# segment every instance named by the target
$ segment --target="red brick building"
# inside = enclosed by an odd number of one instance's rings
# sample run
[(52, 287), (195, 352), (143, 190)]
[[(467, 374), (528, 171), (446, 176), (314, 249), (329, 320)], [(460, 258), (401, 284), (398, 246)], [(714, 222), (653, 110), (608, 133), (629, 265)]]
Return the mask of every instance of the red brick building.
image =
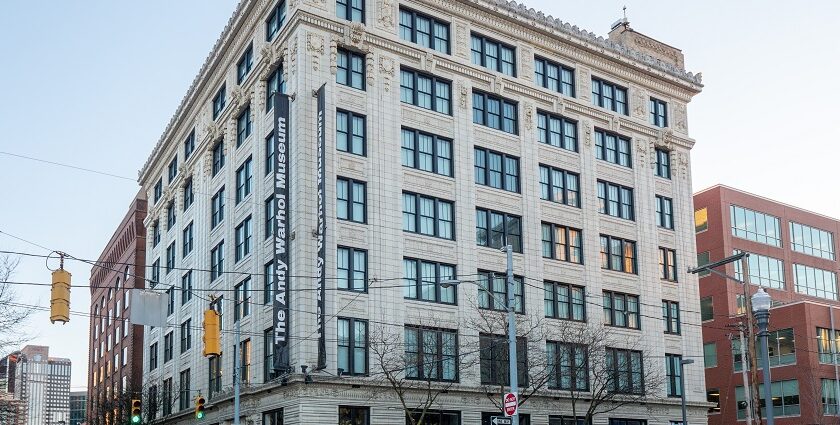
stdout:
[[(840, 266), (837, 256), (840, 220), (828, 217), (725, 186), (718, 185), (696, 193), (694, 197), (698, 264), (718, 261), (739, 251), (749, 252), (749, 274), (751, 285), (747, 296), (751, 296), (760, 284), (772, 298), (768, 345), (770, 354), (773, 409), (777, 425), (840, 424), (837, 399), (840, 392), (840, 373), (835, 356), (840, 325), (840, 303), (838, 299), (837, 271)], [(743, 285), (713, 274), (700, 277), (701, 308), (708, 400), (719, 405), (709, 411), (709, 425), (745, 423), (746, 410), (738, 323), (744, 323), (745, 301)], [(732, 263), (716, 269), (731, 276), (742, 277), (740, 264)], [(762, 382), (760, 369), (757, 382)]]
[(89, 374), (87, 402), (88, 425), (127, 423), (127, 406), (132, 395), (142, 392), (143, 326), (129, 324), (130, 288), (145, 288), (145, 229), (143, 222), (147, 213), (147, 200), (141, 191), (131, 204), (127, 213), (109, 241), (91, 272), (90, 283), (91, 297), (89, 349)]

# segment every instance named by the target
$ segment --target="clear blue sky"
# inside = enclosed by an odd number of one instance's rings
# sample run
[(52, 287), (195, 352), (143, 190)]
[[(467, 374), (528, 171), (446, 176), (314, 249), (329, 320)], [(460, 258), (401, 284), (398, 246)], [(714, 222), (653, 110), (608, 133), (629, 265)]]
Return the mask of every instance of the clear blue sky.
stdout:
[[(689, 107), (689, 130), (698, 143), (692, 153), (695, 191), (720, 182), (831, 216), (840, 217), (840, 192), (836, 182), (840, 127), (840, 87), (834, 81), (840, 62), (834, 26), (840, 19), (840, 1), (812, 1), (802, 4), (777, 1), (611, 1), (559, 2), (552, 0), (527, 0), (526, 4), (604, 37), (626, 3), (632, 28), (684, 50), (688, 70), (703, 73), (705, 89)], [(0, 20), (0, 79), (4, 84), (0, 113), (0, 150), (89, 168), (135, 178), (234, 9), (235, 1), (180, 0), (53, 2), (14, 0), (4, 2)], [(0, 230), (79, 257), (97, 258), (139, 187), (133, 182), (0, 155)], [(51, 345), (51, 355), (73, 359), (73, 390), (86, 387), (88, 318), (76, 316), (66, 325), (49, 325), (48, 313), (37, 312), (28, 325), (35, 344)], [(42, 259), (23, 259), (14, 280), (28, 282), (50, 282)], [(20, 286), (20, 296), (25, 303), (49, 306), (48, 289)], [(44, 250), (0, 234), (0, 249), (40, 253)], [(73, 290), (72, 311), (89, 311), (89, 293), (86, 287)], [(87, 284), (91, 267), (77, 263), (69, 264), (75, 284)]]

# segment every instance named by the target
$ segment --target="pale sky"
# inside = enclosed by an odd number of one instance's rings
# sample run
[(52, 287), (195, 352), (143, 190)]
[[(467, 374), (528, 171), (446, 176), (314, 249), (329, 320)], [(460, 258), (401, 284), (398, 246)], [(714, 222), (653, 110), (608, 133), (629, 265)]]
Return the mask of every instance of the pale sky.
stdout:
[[(695, 190), (722, 183), (833, 217), (840, 217), (840, 190), (837, 186), (840, 122), (840, 86), (835, 80), (840, 64), (840, 52), (834, 26), (840, 19), (840, 1), (783, 2), (779, 1), (678, 1), (594, 0), (586, 1), (526, 0), (525, 4), (604, 37), (625, 4), (632, 28), (683, 50), (688, 71), (703, 73), (704, 91), (688, 106), (689, 133), (697, 141), (691, 155)], [(146, 160), (235, 7), (236, 1), (179, 0), (54, 2), (6, 0), (0, 13), (0, 81), (5, 82), (0, 111), (0, 151), (60, 162), (136, 179), (137, 171)], [(61, 250), (81, 258), (97, 259), (138, 189), (136, 182), (0, 155), (0, 230), (54, 250)], [(86, 387), (88, 318), (74, 315), (67, 325), (50, 325), (47, 312), (37, 311), (27, 325), (33, 344), (50, 345), (51, 355), (73, 359), (72, 390)], [(13, 281), (49, 283), (51, 275), (40, 258), (23, 258)], [(50, 294), (47, 287), (17, 286), (22, 303), (48, 307)], [(0, 233), (0, 250), (44, 254), (48, 251)], [(66, 264), (75, 284), (87, 286), (91, 266), (74, 262)], [(72, 311), (89, 312), (89, 288), (75, 288), (71, 300)]]

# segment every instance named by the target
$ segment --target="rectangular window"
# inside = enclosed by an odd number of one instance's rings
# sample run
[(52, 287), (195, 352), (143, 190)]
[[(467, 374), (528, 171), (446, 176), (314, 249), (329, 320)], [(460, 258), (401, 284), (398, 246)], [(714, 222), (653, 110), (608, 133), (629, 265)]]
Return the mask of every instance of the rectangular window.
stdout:
[(266, 41), (272, 41), (273, 37), (281, 30), (286, 18), (286, 6), (285, 1), (280, 1), (270, 12), (266, 22)]
[(153, 289), (155, 285), (160, 282), (160, 259), (158, 258), (153, 262), (152, 267), (152, 281), (150, 284)]
[(580, 191), (579, 174), (546, 165), (539, 164), (540, 186), (540, 198), (546, 200), (580, 208)]
[(676, 251), (668, 248), (660, 247), (659, 250), (659, 257), (660, 279), (676, 282), (677, 280), (677, 274)]
[[(771, 382), (771, 395), (773, 402), (773, 412), (775, 417), (788, 416), (800, 416), (800, 397), (798, 381), (794, 380), (788, 380)], [(738, 420), (743, 420), (746, 415), (747, 402), (746, 402), (744, 389), (741, 385), (735, 388), (736, 396), (737, 416)], [(759, 384), (758, 390), (760, 399), (761, 417), (766, 417), (766, 408), (764, 400), (764, 393), (765, 389), (763, 384)]]
[[(478, 299), (479, 308), (489, 310), (504, 311), (508, 311), (508, 290), (507, 277), (505, 273), (479, 270), (477, 276), (479, 286)], [(514, 295), (514, 311), (517, 313), (524, 313), (524, 278), (520, 276), (513, 276)]]
[(595, 133), (596, 158), (602, 160), (630, 168), (632, 168), (631, 147), (631, 143), (630, 139), (616, 134), (607, 132), (596, 128)]
[(246, 78), (249, 74), (253, 66), (253, 46), (251, 43), (245, 50), (237, 63), (237, 84), (241, 85)]
[(354, 22), (364, 23), (365, 19), (364, 15), (365, 9), (365, 0), (336, 0), (336, 13), (339, 18)]
[(274, 170), (275, 147), (274, 140), (274, 134), (272, 131), (265, 139), (265, 146), (266, 150), (265, 161), (266, 176)]
[[(337, 67), (336, 82), (339, 84), (362, 90), (365, 90), (365, 55), (342, 48), (338, 48), (337, 55)], [(347, 0), (350, 1), (362, 1), (360, 0)]]
[(589, 386), (588, 351), (585, 345), (572, 343), (547, 341), (546, 345), (547, 363), (549, 369), (548, 384), (549, 388), (566, 390), (583, 391), (589, 391)]
[(542, 243), (542, 257), (549, 258), (573, 263), (582, 264), (583, 260), (582, 245), (582, 232), (581, 230), (544, 222), (541, 225)]
[(183, 186), (184, 212), (193, 204), (194, 199), (193, 182), (192, 178), (188, 178)]
[(275, 262), (271, 261), (264, 265), (263, 284), (263, 303), (268, 304), (272, 302), (273, 298), (275, 280), (274, 277), (274, 263)]
[(339, 246), (337, 250), (337, 288), (347, 290), (358, 291), (363, 292), (367, 290), (367, 250)]
[(400, 75), (400, 96), (401, 102), (413, 105), (445, 114), (451, 115), (451, 81), (413, 70), (405, 68), (401, 68)]
[(714, 320), (714, 312), (713, 299), (710, 295), (709, 297), (705, 297), (700, 299), (701, 315), (701, 321)]
[(168, 182), (170, 185), (177, 175), (178, 169), (178, 161), (177, 154), (170, 162), (168, 166)]
[[(266, 383), (277, 377), (279, 375), (275, 372), (274, 365), (274, 327), (264, 330), (263, 335), (263, 351), (264, 355), (263, 362), (263, 382)], [(281, 421), (276, 425), (282, 425)]]
[(212, 112), (214, 121), (218, 117), (224, 109), (226, 104), (226, 86), (223, 84), (217, 92), (212, 101)]
[(213, 196), (211, 199), (211, 229), (215, 228), (224, 218), (225, 190), (223, 185)]
[(162, 184), (163, 186), (162, 180), (162, 176), (156, 183), (154, 187), (154, 202), (155, 204), (159, 201), (162, 196)]
[(404, 7), (400, 7), (399, 16), (399, 30), (401, 39), (432, 49), (445, 54), (450, 54), (450, 24), (430, 16)]
[(436, 198), (408, 192), (403, 192), (403, 231), (437, 237), (445, 239), (454, 239), (454, 209), (453, 202)]
[(523, 253), (522, 240), (522, 228), (521, 217), (497, 211), (480, 208), (476, 208), (476, 231), (477, 245), (489, 247), (498, 249), (507, 245), (511, 245), (514, 252)]
[(431, 381), (445, 381), (454, 382), (458, 380), (458, 345), (457, 332), (453, 330), (439, 329), (434, 329), (406, 326), (404, 331), (405, 343), (404, 347), (406, 363), (405, 375), (407, 379), (413, 379)]
[(214, 281), (221, 276), (224, 272), (224, 241), (220, 241), (215, 247), (211, 249), (211, 282)]
[(712, 342), (713, 343), (707, 343), (703, 345), (704, 353), (704, 368), (712, 368), (717, 367), (718, 363), (716, 343)]
[(580, 416), (574, 417), (570, 416), (566, 416), (550, 415), (549, 418), (548, 425), (590, 425), (586, 422), (585, 417)]
[(180, 372), (179, 381), (179, 410), (183, 410), (189, 408), (193, 398), (190, 392), (190, 368)]
[(599, 204), (599, 212), (604, 214), (629, 220), (635, 220), (634, 207), (633, 190), (634, 189), (598, 179), (597, 183)]
[(337, 199), (336, 206), (338, 219), (362, 223), (366, 223), (366, 183), (348, 178), (338, 177), (336, 185), (336, 193)]
[(475, 90), (473, 90), (473, 123), (482, 125), (512, 134), (518, 134), (518, 106), (517, 102), (493, 95)]
[(251, 339), (246, 339), (240, 343), (239, 349), (240, 359), (240, 371), (239, 369), (240, 382), (244, 384), (248, 384), (251, 380), (250, 376), (251, 368)]
[(711, 403), (714, 405), (708, 409), (708, 413), (712, 414), (716, 413), (720, 413), (720, 389), (716, 388), (711, 388), (706, 391), (707, 402)]
[(781, 236), (780, 221), (777, 217), (745, 208), (735, 205), (730, 205), (730, 219), (732, 235), (740, 238), (770, 245), (777, 247), (781, 247)]
[(237, 147), (241, 146), (245, 142), (252, 132), (252, 121), (250, 107), (249, 105), (237, 118)]
[(838, 382), (833, 379), (821, 379), (821, 396), (823, 408), (823, 415), (838, 415)]
[(642, 353), (641, 351), (623, 349), (607, 347), (605, 368), (607, 373), (611, 375), (608, 379), (609, 391), (616, 393), (639, 394), (644, 394), (644, 379)]
[(564, 283), (548, 281), (544, 281), (544, 301), (545, 317), (586, 322), (586, 296), (584, 287)]
[(441, 282), (452, 280), (456, 278), (456, 267), (450, 264), (438, 263), (408, 258), (404, 258), (403, 262), (404, 268), (404, 298), (451, 304), (457, 304), (455, 285), (442, 286)]
[(276, 236), (276, 225), (275, 221), (276, 209), (277, 204), (273, 195), (264, 201), (265, 217), (264, 229), (265, 239), (267, 239)]
[(363, 115), (343, 110), (336, 110), (336, 148), (340, 151), (362, 156), (366, 156), (366, 117)]
[(659, 148), (655, 149), (656, 162), (654, 168), (656, 176), (661, 177), (668, 179), (671, 179), (671, 167), (670, 152)]
[(662, 310), (665, 333), (670, 334), (679, 335), (681, 332), (681, 327), (679, 303), (674, 301), (662, 300)]
[(266, 82), (266, 101), (265, 110), (268, 111), (273, 110), (275, 94), (279, 93), (284, 95), (286, 92), (286, 84), (283, 65), (281, 63), (269, 76)]
[(682, 367), (681, 363), (682, 359), (682, 355), (670, 354), (665, 354), (666, 374), (667, 397), (682, 397)]
[(173, 343), (174, 337), (173, 332), (168, 332), (164, 337), (164, 363), (166, 363), (172, 359), (173, 357), (174, 341)]
[(840, 346), (840, 331), (836, 331), (832, 333), (831, 329), (821, 328), (817, 327), (817, 339), (819, 359), (820, 363), (833, 364), (840, 364), (840, 357), (834, 360)]
[(175, 266), (176, 250), (175, 243), (174, 241), (166, 248), (166, 272), (167, 274), (173, 270)]
[(175, 201), (173, 200), (168, 203), (166, 210), (167, 220), (167, 231), (171, 230), (175, 226), (176, 222), (176, 214)]
[(452, 155), (452, 140), (447, 138), (405, 127), (401, 128), (401, 157), (402, 165), (408, 167), (430, 172), (450, 177), (453, 176)]
[(600, 237), (600, 243), (601, 269), (613, 270), (628, 273), (637, 273), (636, 256), (636, 242), (601, 234)]
[(708, 229), (708, 215), (707, 208), (703, 208), (701, 209), (695, 210), (694, 215), (695, 228), (695, 232), (698, 233), (704, 231)]
[(158, 364), (158, 343), (156, 342), (151, 344), (149, 348), (149, 371), (156, 369)]
[(610, 82), (593, 77), (592, 80), (592, 101), (593, 105), (608, 109), (623, 115), (629, 115), (627, 89)]
[[(507, 337), (501, 335), (483, 334), (479, 334), (480, 350), (480, 365), (481, 383), (485, 385), (509, 385), (509, 346)], [(520, 387), (528, 387), (527, 340), (523, 337), (517, 337), (516, 346), (518, 383)]]
[(656, 202), (656, 222), (658, 227), (674, 230), (673, 209), (673, 203), (672, 199), (664, 196), (657, 195), (655, 196)]
[(173, 393), (173, 389), (172, 378), (168, 378), (163, 380), (163, 388), (161, 398), (161, 402), (163, 406), (162, 411), (164, 416), (172, 414)]
[(250, 302), (251, 279), (250, 277), (246, 278), (234, 287), (234, 303), (235, 307), (234, 312), (234, 322), (238, 321), (239, 319), (248, 316), (250, 309), (251, 300)]
[(634, 329), (640, 329), (639, 302), (639, 296), (609, 291), (603, 291), (603, 300), (604, 324), (608, 326), (619, 327)]
[(183, 305), (190, 301), (192, 297), (193, 282), (192, 275), (192, 270), (188, 270), (187, 273), (182, 276), (181, 293), (181, 305)]
[(570, 151), (575, 152), (579, 151), (578, 150), (577, 122), (561, 116), (542, 111), (538, 111), (537, 116), (538, 121), (537, 126), (537, 137), (539, 142)]
[(649, 112), (650, 124), (659, 127), (668, 127), (667, 102), (651, 97), (649, 102), (649, 106), (650, 114)]
[(221, 392), (222, 384), (222, 355), (209, 358), (209, 365), (208, 369), (209, 373), (208, 386), (210, 399)]
[[(710, 251), (706, 251), (697, 254), (697, 263), (698, 267), (703, 266), (710, 263)], [(698, 277), (703, 277), (708, 276), (712, 272), (705, 270), (698, 273)]]
[(795, 251), (814, 256), (831, 260), (835, 260), (834, 242), (832, 233), (818, 228), (809, 226), (791, 221), (789, 224), (791, 241), (791, 248)]
[(370, 407), (348, 406), (338, 406), (339, 419), (338, 423), (342, 425), (346, 424), (349, 425), (370, 425)]
[(191, 319), (187, 319), (187, 320), (180, 324), (180, 334), (181, 338), (180, 343), (180, 351), (182, 354), (191, 348), (192, 340), (191, 336), (192, 332)]
[(367, 321), (359, 319), (347, 318), (338, 318), (337, 323), (337, 343), (338, 347), (337, 358), (337, 366), (339, 375), (366, 375), (368, 371), (367, 328)]
[(516, 51), (515, 47), (506, 44), (474, 33), (471, 33), (471, 55), (472, 63), (509, 76), (516, 77), (516, 63), (515, 61)]
[(535, 75), (535, 82), (537, 85), (570, 97), (575, 97), (575, 87), (574, 83), (575, 79), (574, 69), (535, 55), (534, 63)]
[(191, 156), (195, 149), (195, 130), (193, 129), (186, 138), (183, 143), (184, 149), (184, 162)]
[[(751, 253), (750, 252), (747, 258), (749, 262), (749, 275), (750, 283), (770, 288), (781, 289), (785, 289), (785, 271), (783, 261), (772, 257)], [(741, 260), (734, 262), (735, 272), (735, 277), (740, 280), (743, 280), (743, 273)], [(733, 253), (737, 254), (742, 251), (734, 249)]]
[(215, 177), (218, 173), (225, 165), (225, 150), (223, 140), (218, 142), (217, 142), (212, 151), (212, 176)]
[(251, 216), (247, 216), (235, 229), (235, 262), (238, 262), (250, 254), (251, 250), (252, 231), (251, 220)]
[(250, 194), (252, 190), (252, 157), (249, 156), (237, 170), (236, 173), (236, 203), (238, 204)]
[(816, 297), (833, 300), (838, 300), (837, 275), (832, 271), (820, 269), (794, 263), (793, 267), (795, 288), (796, 292)]
[(475, 177), (476, 183), (482, 185), (517, 193), (519, 192), (519, 158), (517, 157), (479, 147), (475, 147)]

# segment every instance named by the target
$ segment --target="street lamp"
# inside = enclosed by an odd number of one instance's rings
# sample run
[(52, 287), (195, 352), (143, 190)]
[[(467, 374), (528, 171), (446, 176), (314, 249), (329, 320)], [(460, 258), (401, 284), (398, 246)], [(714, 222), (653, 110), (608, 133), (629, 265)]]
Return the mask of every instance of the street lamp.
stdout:
[(681, 396), (682, 418), (682, 425), (688, 425), (687, 419), (686, 408), (686, 402), (685, 387), (684, 383), (686, 378), (684, 366), (690, 364), (694, 363), (694, 359), (681, 359), (680, 362), (680, 376)]
[(763, 375), (764, 389), (765, 409), (767, 421), (767, 425), (774, 425), (774, 420), (770, 376), (770, 371), (768, 343), (768, 330), (771, 301), (770, 295), (765, 292), (761, 287), (751, 298), (753, 311), (759, 330), (758, 335), (761, 342), (761, 353), (763, 361)]
[[(515, 301), (515, 291), (513, 275), (513, 262), (512, 257), (513, 249), (512, 245), (506, 245), (500, 248), (501, 252), (506, 252), (507, 256), (506, 278), (507, 284), (507, 302), (502, 305), (507, 305), (508, 325), (509, 365), (509, 375), (510, 391), (515, 397), (517, 405), (516, 413), (511, 416), (512, 425), (519, 425), (518, 406), (519, 401), (518, 392), (517, 355), (515, 313), (514, 307)], [(462, 281), (454, 280), (445, 280), (440, 282), (441, 287), (446, 288), (453, 285), (458, 285)], [(487, 287), (487, 293), (495, 298), (496, 296)], [(468, 281), (479, 286), (475, 281)]]

